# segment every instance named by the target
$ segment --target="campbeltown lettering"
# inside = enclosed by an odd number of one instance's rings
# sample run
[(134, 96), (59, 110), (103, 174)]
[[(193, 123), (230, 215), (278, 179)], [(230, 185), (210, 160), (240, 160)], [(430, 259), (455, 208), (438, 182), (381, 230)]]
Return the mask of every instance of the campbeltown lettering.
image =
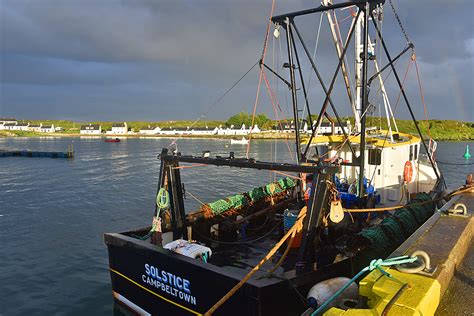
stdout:
[(196, 305), (196, 297), (191, 295), (191, 284), (189, 280), (183, 278), (166, 271), (157, 268), (149, 264), (145, 264), (145, 274), (142, 275), (142, 282), (152, 286), (168, 294), (178, 298), (184, 301), (193, 305)]

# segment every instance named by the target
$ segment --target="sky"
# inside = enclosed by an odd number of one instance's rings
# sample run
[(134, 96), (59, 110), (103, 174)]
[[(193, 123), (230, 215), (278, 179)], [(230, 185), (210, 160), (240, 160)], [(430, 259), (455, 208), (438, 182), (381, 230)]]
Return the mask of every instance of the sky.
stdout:
[[(272, 0), (199, 0), (162, 1), (158, 0), (0, 0), (0, 116), (21, 119), (67, 119), (77, 121), (144, 121), (214, 119), (223, 120), (240, 111), (254, 111), (260, 69), (254, 67), (244, 79), (219, 102), (214, 102), (261, 58), (266, 29), (271, 8)], [(470, 0), (392, 0), (410, 40), (415, 44), (418, 68), (429, 118), (474, 121), (474, 21), (474, 2)], [(317, 49), (316, 62), (328, 87), (337, 63), (334, 46), (329, 33), (327, 19), (323, 17), (319, 34), (320, 14), (296, 18), (296, 22), (310, 50)], [(266, 72), (270, 85), (279, 105), (272, 105), (268, 90), (262, 83), (256, 111), (274, 118), (290, 117), (291, 96), (281, 83)], [(417, 118), (425, 118), (414, 64), (406, 54), (396, 65), (402, 80), (408, 68), (408, 75), (404, 85)], [(288, 79), (289, 73), (281, 65), (287, 60), (285, 35), (274, 38), (272, 25), (265, 57), (266, 63)], [(387, 1), (382, 27), (384, 36), (393, 57), (407, 45)], [(301, 67), (309, 93), (310, 110), (314, 113), (319, 112), (324, 96), (300, 48)], [(406, 106), (399, 98), (399, 91), (392, 73), (385, 81), (395, 115), (400, 118), (409, 118)], [(319, 6), (319, 1), (299, 0), (276, 0), (274, 15)], [(341, 78), (337, 78), (333, 98), (341, 115), (351, 115)], [(373, 115), (384, 115), (378, 87), (371, 88), (371, 101), (374, 105)], [(344, 39), (350, 24), (349, 10), (336, 12)], [(350, 46), (347, 61), (352, 65), (353, 50)], [(385, 57), (381, 51), (376, 58), (385, 65)], [(302, 101), (301, 88), (297, 97)]]

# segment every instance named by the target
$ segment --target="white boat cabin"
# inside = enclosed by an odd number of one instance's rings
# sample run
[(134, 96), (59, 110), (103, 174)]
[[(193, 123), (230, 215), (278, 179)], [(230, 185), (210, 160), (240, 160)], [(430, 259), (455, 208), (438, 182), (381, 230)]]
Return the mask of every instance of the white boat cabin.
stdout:
[[(387, 131), (377, 130), (367, 135), (366, 142), (364, 176), (369, 184), (375, 188), (380, 197), (380, 203), (387, 205), (401, 204), (409, 199), (409, 194), (430, 191), (436, 183), (437, 179), (434, 171), (427, 156), (420, 154), (421, 139), (412, 135), (401, 133), (393, 134), (393, 141), (387, 135)], [(324, 135), (315, 137), (312, 142), (308, 157), (309, 158), (316, 154), (316, 146), (319, 156), (325, 159), (353, 162), (353, 155), (343, 135)], [(346, 181), (350, 188), (351, 193), (356, 193), (360, 167), (348, 166), (341, 166), (337, 177), (342, 181)], [(348, 137), (358, 157), (360, 153), (360, 136), (353, 135)]]

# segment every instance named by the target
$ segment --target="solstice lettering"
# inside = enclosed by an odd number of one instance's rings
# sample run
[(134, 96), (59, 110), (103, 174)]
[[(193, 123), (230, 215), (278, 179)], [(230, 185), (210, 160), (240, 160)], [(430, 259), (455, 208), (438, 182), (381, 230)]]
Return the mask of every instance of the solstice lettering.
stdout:
[(175, 275), (171, 273), (157, 268), (149, 264), (145, 264), (145, 274), (142, 275), (142, 282), (152, 286), (168, 294), (178, 298), (182, 300), (191, 304), (196, 305), (196, 298), (191, 295), (190, 281), (181, 277)]

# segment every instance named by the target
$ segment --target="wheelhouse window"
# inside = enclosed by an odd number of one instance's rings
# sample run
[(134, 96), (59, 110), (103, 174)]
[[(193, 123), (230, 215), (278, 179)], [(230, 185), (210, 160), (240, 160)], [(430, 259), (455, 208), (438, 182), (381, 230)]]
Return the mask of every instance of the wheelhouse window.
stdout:
[(368, 152), (368, 161), (369, 165), (380, 165), (381, 163), (381, 158), (382, 150), (377, 148), (373, 148), (375, 149), (369, 149)]

